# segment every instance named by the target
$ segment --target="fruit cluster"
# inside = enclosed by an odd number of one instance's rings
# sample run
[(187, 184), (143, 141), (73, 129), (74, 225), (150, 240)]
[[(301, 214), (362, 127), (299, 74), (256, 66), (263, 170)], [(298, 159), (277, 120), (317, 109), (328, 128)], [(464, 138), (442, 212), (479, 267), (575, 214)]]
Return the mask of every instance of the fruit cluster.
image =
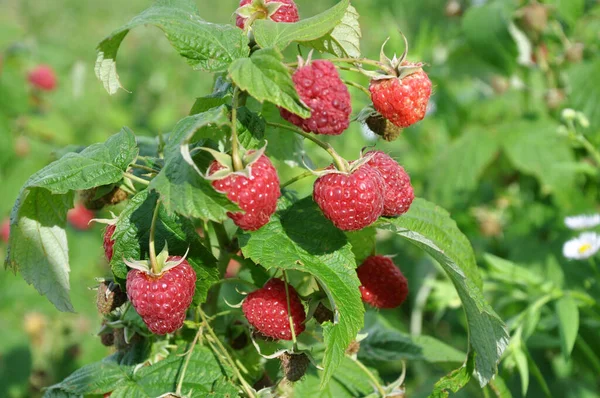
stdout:
[[(314, 172), (318, 177), (314, 183), (313, 198), (325, 217), (342, 231), (355, 231), (367, 227), (382, 217), (398, 217), (408, 211), (415, 196), (410, 178), (404, 168), (385, 152), (374, 150), (363, 153), (359, 159), (349, 162), (339, 156), (331, 147), (309, 134), (338, 136), (349, 127), (352, 110), (350, 93), (334, 62), (327, 60), (312, 60), (310, 55), (307, 60), (300, 59), (291, 77), (299, 98), (310, 112), (310, 117), (304, 118), (280, 107), (281, 117), (293, 125), (287, 127), (312, 140), (328, 150), (334, 162), (324, 170)], [(265, 152), (266, 148), (246, 150), (242, 147), (234, 130), (231, 155), (205, 148), (214, 158), (203, 177), (210, 181), (215, 191), (225, 194), (240, 210), (227, 213), (228, 217), (243, 231), (255, 231), (265, 226), (276, 211), (281, 189), (277, 171)], [(169, 255), (166, 248), (157, 256), (153, 253), (152, 231), (150, 259), (146, 261), (124, 260), (130, 268), (126, 281), (126, 296), (152, 333), (161, 335), (181, 329), (195, 293), (197, 273), (184, 257)], [(379, 62), (372, 61), (379, 70), (375, 72), (362, 71), (372, 78), (369, 87), (362, 90), (370, 95), (373, 104), (357, 119), (387, 140), (395, 140), (403, 129), (423, 119), (431, 91), (431, 83), (421, 64), (406, 61), (404, 56), (391, 60), (383, 56)], [(242, 304), (242, 312), (258, 337), (281, 340), (292, 340), (306, 329), (307, 315), (303, 300), (294, 287), (279, 278), (272, 278), (263, 286), (247, 295)], [(363, 301), (376, 308), (396, 308), (404, 302), (408, 293), (407, 279), (389, 257), (372, 254), (356, 269)], [(299, 21), (297, 8), (293, 0), (241, 0), (235, 25), (249, 32), (257, 18), (287, 23)], [(288, 380), (298, 380), (304, 373), (309, 361), (306, 355), (291, 352), (280, 357)], [(83, 195), (85, 206), (94, 210), (123, 200), (120, 189), (116, 188), (99, 199), (95, 190)], [(118, 219), (108, 221), (104, 236), (104, 249), (108, 262), (113, 258)], [(114, 289), (104, 286), (99, 295), (99, 306), (105, 315), (114, 312)], [(80, 204), (70, 215), (71, 222), (83, 228), (91, 217)], [(333, 321), (335, 312), (319, 301), (314, 317), (320, 322)], [(119, 293), (119, 306), (124, 301)]]

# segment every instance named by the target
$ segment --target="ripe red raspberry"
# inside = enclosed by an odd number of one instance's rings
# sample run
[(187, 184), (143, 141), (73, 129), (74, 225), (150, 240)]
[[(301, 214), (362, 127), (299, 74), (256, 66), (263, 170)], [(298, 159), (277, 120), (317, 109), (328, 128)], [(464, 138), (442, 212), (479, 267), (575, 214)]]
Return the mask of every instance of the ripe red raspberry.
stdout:
[[(224, 178), (213, 181), (212, 186), (218, 191), (226, 194), (231, 201), (237, 204), (245, 212), (227, 213), (235, 224), (244, 230), (256, 230), (268, 223), (271, 216), (276, 211), (277, 201), (280, 196), (280, 185), (276, 170), (269, 159), (262, 154), (257, 161), (249, 165), (250, 171), (250, 178), (236, 174), (231, 174)], [(225, 167), (215, 160), (209, 167), (209, 176)]]
[(366, 163), (379, 171), (383, 178), (385, 184), (384, 205), (383, 216), (393, 217), (398, 216), (407, 212), (414, 199), (414, 192), (409, 177), (404, 168), (388, 155), (381, 151), (370, 151), (364, 155), (373, 157)]
[(9, 241), (10, 229), (10, 221), (9, 219), (5, 219), (2, 223), (0, 229), (0, 237), (2, 241), (7, 242)]
[[(250, 15), (256, 15), (255, 19), (264, 19), (268, 18), (275, 22), (293, 23), (299, 20), (298, 10), (294, 0), (265, 0), (253, 1), (257, 5), (252, 4), (253, 0), (240, 0), (240, 8), (245, 6), (252, 5), (257, 8), (250, 10)], [(236, 17), (236, 24), (239, 28), (244, 29), (246, 21), (248, 20), (249, 16), (243, 16), (238, 14)], [(270, 3), (279, 3), (281, 4), (275, 12), (270, 14), (267, 5)]]
[[(133, 306), (153, 334), (162, 335), (176, 331), (182, 326), (186, 316), (186, 312), (192, 301), (195, 292), (196, 274), (187, 261), (183, 260), (180, 264), (156, 277), (136, 269), (130, 270), (127, 276), (126, 288), (128, 296)], [(169, 256), (166, 261), (181, 261), (182, 257), (174, 256)]]
[(103, 235), (103, 245), (106, 258), (110, 262), (113, 256), (113, 251), (115, 242), (112, 238), (116, 228), (116, 224), (107, 225)]
[(338, 228), (345, 231), (353, 231), (363, 229), (377, 220), (382, 213), (384, 206), (384, 181), (379, 172), (368, 164), (364, 164), (350, 173), (338, 172), (323, 175), (316, 180), (314, 185), (313, 198), (324, 214)]
[(57, 81), (54, 71), (50, 66), (44, 65), (40, 65), (29, 72), (28, 79), (31, 85), (37, 89), (45, 91), (52, 91), (56, 87)]
[(329, 135), (339, 135), (348, 128), (350, 115), (352, 111), (350, 95), (347, 87), (340, 78), (337, 70), (331, 62), (323, 60), (315, 60), (297, 69), (292, 78), (301, 100), (311, 109), (311, 115), (308, 119), (304, 119), (280, 107), (280, 114), (284, 119), (308, 132)]
[[(288, 311), (286, 295), (285, 282), (279, 279), (271, 279), (261, 288), (249, 294), (243, 302), (242, 309), (245, 316), (251, 325), (262, 335), (276, 339), (289, 340), (293, 340), (288, 317)], [(296, 336), (305, 330), (304, 322), (306, 318), (305, 310), (295, 289), (290, 285), (288, 285), (291, 313)]]
[[(394, 77), (381, 79), (372, 79), (369, 89), (374, 107), (377, 111), (396, 126), (404, 128), (416, 123), (423, 119), (426, 113), (428, 101), (431, 94), (432, 84), (426, 73), (421, 68), (418, 71), (401, 78)], [(401, 67), (417, 67), (421, 64), (417, 64), (404, 62)]]
[(79, 230), (88, 230), (92, 227), (90, 223), (94, 217), (94, 212), (85, 208), (84, 204), (77, 203), (74, 208), (69, 210), (67, 214), (67, 218), (69, 222), (73, 225), (73, 227)]
[(379, 255), (367, 257), (357, 269), (358, 277), (362, 285), (360, 289), (363, 301), (377, 308), (395, 308), (402, 304), (408, 295), (408, 284), (406, 279), (398, 267), (396, 267), (391, 259), (387, 257)]

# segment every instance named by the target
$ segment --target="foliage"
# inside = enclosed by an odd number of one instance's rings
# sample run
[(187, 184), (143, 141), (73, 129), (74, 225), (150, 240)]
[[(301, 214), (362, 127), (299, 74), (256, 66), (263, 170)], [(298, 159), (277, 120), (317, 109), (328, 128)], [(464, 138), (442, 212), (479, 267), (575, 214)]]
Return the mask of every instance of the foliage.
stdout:
[[(27, 45), (4, 40), (24, 35), (19, 25), (0, 24), (0, 175), (11, 194), (0, 200), (5, 215), (12, 206), (10, 240), (6, 247), (6, 265), (61, 311), (93, 314), (93, 276), (109, 276), (124, 288), (128, 269), (122, 259), (149, 259), (153, 211), (159, 207), (154, 236), (158, 251), (166, 244), (171, 254), (186, 254), (198, 277), (193, 305), (182, 331), (164, 338), (151, 336), (133, 309), (125, 305), (104, 319), (111, 331), (122, 331), (128, 343), (109, 356), (87, 329), (77, 330), (77, 314), (57, 314), (47, 303), (38, 301), (34, 290), (6, 272), (0, 279), (9, 298), (25, 297), (14, 307), (0, 307), (0, 315), (25, 328), (0, 345), (0, 396), (40, 395), (57, 396), (97, 395), (112, 391), (112, 396), (157, 396), (169, 392), (199, 396), (262, 396), (255, 384), (265, 375), (279, 381), (277, 360), (263, 360), (251, 344), (240, 349), (237, 342), (249, 339), (241, 312), (224, 304), (242, 300), (239, 293), (285, 273), (310, 308), (320, 301), (334, 311), (334, 320), (321, 325), (310, 319), (297, 344), (257, 341), (264, 354), (292, 348), (310, 351), (315, 361), (301, 382), (278, 386), (278, 394), (302, 396), (380, 396), (379, 388), (400, 388), (395, 382), (406, 364), (409, 373), (400, 382), (410, 396), (552, 396), (585, 397), (597, 390), (600, 361), (596, 336), (598, 291), (596, 265), (564, 260), (560, 249), (569, 236), (562, 218), (576, 213), (592, 213), (597, 209), (599, 121), (594, 105), (598, 88), (591, 84), (598, 71), (597, 19), (600, 9), (594, 2), (544, 1), (550, 16), (542, 31), (529, 24), (525, 2), (489, 1), (470, 6), (457, 1), (399, 2), (298, 2), (303, 18), (292, 25), (257, 19), (251, 36), (226, 20), (237, 4), (181, 0), (160, 0), (139, 14), (145, 3), (123, 6), (110, 22), (91, 13), (95, 34), (81, 40), (82, 51), (60, 38), (54, 48), (27, 55)], [(283, 182), (305, 173), (300, 166), (325, 167), (332, 159), (313, 142), (287, 129), (278, 106), (305, 118), (311, 113), (295, 91), (291, 76), (296, 55), (314, 51), (313, 58), (377, 58), (382, 42), (391, 35), (387, 49), (403, 50), (397, 24), (411, 43), (410, 59), (425, 61), (435, 89), (428, 117), (392, 143), (377, 142), (378, 147), (393, 154), (410, 173), (418, 197), (408, 213), (396, 219), (383, 219), (361, 232), (343, 233), (326, 220), (310, 197), (311, 179), (306, 177), (283, 189), (276, 215), (259, 231), (238, 231), (226, 214), (240, 208), (210, 186), (204, 175), (213, 157), (201, 148), (230, 152), (234, 134), (247, 150), (265, 147)], [(400, 310), (364, 311), (355, 269), (373, 251), (393, 255), (410, 282), (410, 298)], [(99, 234), (74, 231), (66, 216), (85, 190), (96, 189), (96, 197), (116, 187), (128, 191), (128, 200), (108, 209), (117, 214), (114, 258), (108, 265), (101, 261)], [(27, 90), (24, 76), (32, 61), (26, 57), (55, 60), (60, 72), (59, 92), (45, 95)], [(357, 123), (341, 137), (321, 140), (349, 159), (375, 139)], [(24, 369), (58, 369), (27, 381), (2, 375), (12, 357), (26, 362)], [(74, 64), (102, 35), (138, 12), (137, 16), (100, 42), (94, 71), (101, 84), (91, 80), (92, 62)], [(63, 336), (62, 331), (84, 345), (83, 357), (72, 356), (64, 337), (55, 338), (58, 354), (48, 349), (50, 336)], [(28, 16), (29, 27), (41, 37), (49, 30), (42, 7)], [(362, 87), (368, 83), (363, 76), (342, 68), (342, 78)], [(358, 90), (353, 97), (354, 114), (371, 101)], [(225, 278), (229, 263), (242, 264), (236, 278)], [(24, 136), (32, 153), (23, 158), (17, 153)], [(347, 353), (347, 347), (363, 337), (357, 356)], [(94, 314), (92, 332), (101, 328), (102, 319)], [(450, 2), (459, 4), (461, 16), (449, 12)], [(35, 353), (19, 351), (28, 338)], [(52, 325), (43, 334), (33, 324)], [(192, 67), (187, 73), (176, 52)], [(111, 218), (105, 208), (97, 218)]]

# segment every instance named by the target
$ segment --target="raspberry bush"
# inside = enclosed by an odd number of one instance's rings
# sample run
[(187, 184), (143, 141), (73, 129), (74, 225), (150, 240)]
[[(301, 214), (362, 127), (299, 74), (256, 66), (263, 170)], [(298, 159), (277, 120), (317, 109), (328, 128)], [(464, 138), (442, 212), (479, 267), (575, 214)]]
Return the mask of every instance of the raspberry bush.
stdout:
[[(491, 382), (509, 339), (505, 325), (483, 298), (482, 283), (471, 244), (445, 210), (430, 202), (410, 183), (410, 170), (384, 152), (366, 149), (355, 159), (345, 159), (334, 149), (351, 122), (365, 124), (388, 140), (401, 139), (400, 130), (424, 119), (432, 87), (425, 64), (407, 54), (408, 42), (400, 57), (387, 58), (383, 42), (380, 60), (367, 59), (360, 54), (360, 41), (370, 27), (361, 32), (357, 10), (346, 0), (319, 15), (299, 19), (298, 6), (292, 1), (245, 0), (232, 6), (237, 24), (221, 25), (208, 22), (191, 0), (160, 0), (99, 43), (95, 73), (111, 96), (124, 87), (117, 72), (117, 51), (131, 29), (141, 25), (159, 26), (173, 47), (194, 69), (214, 74), (214, 91), (190, 102), (190, 113), (156, 140), (142, 139), (126, 127), (105, 141), (65, 155), (31, 176), (23, 187), (11, 215), (9, 245), (6, 263), (61, 311), (75, 311), (69, 297), (69, 251), (65, 230), (67, 220), (79, 229), (86, 229), (91, 221), (107, 224), (103, 240), (112, 275), (99, 283), (98, 306), (104, 317), (98, 329), (103, 344), (115, 346), (115, 353), (102, 362), (90, 363), (46, 391), (48, 396), (94, 395), (127, 396), (237, 396), (256, 397), (306, 395), (307, 388), (334, 396), (396, 396), (404, 393), (404, 373), (394, 381), (382, 378), (367, 365), (375, 361), (436, 361), (463, 362), (462, 366), (436, 382), (431, 395), (438, 397), (460, 389), (472, 378), (482, 387)], [(436, 260), (452, 282), (464, 309), (469, 337), (465, 355), (430, 336), (426, 343), (398, 332), (389, 332), (365, 327), (365, 302), (379, 308), (395, 308), (405, 303), (411, 283), (376, 244), (377, 233), (412, 244)], [(315, 179), (313, 196), (298, 197), (292, 185), (301, 179)], [(368, 95), (373, 104), (352, 114), (350, 95)], [(270, 378), (266, 371), (269, 361), (280, 361), (284, 383)], [(332, 163), (312, 165), (311, 151), (324, 151)], [(280, 182), (278, 171), (284, 166), (296, 170), (296, 178)], [(54, 88), (46, 74), (31, 81), (45, 91)], [(95, 219), (92, 209), (113, 211), (112, 219)], [(355, 80), (342, 80), (340, 70), (357, 73)], [(371, 81), (366, 87), (359, 83), (361, 74)], [(337, 388), (344, 378), (344, 395)], [(399, 261), (403, 269), (416, 266)]]

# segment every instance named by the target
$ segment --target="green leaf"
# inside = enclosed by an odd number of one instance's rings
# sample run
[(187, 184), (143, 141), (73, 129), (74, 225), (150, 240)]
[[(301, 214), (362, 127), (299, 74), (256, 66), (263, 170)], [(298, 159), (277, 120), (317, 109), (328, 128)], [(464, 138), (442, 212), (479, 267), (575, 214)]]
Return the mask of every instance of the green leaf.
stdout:
[(366, 258), (374, 253), (376, 244), (376, 228), (365, 228), (359, 231), (349, 232), (345, 233), (347, 237), (352, 246), (352, 250), (358, 264), (362, 263)]
[(213, 93), (207, 96), (197, 98), (190, 112), (190, 115), (194, 115), (200, 113), (205, 112), (222, 105), (231, 104), (232, 100), (232, 86), (230, 82), (224, 80), (222, 76), (219, 76), (216, 81)]
[(434, 385), (434, 389), (428, 398), (445, 398), (449, 397), (449, 392), (457, 392), (465, 386), (470, 381), (474, 368), (474, 355), (470, 354), (465, 364), (460, 368), (453, 371), (441, 379)]
[[(150, 366), (141, 367), (134, 371), (134, 367), (118, 365), (114, 362), (104, 361), (87, 365), (73, 373), (63, 381), (49, 388), (45, 396), (54, 398), (56, 392), (62, 392), (79, 396), (112, 392), (111, 397), (157, 397), (169, 392), (175, 392), (183, 364), (186, 359), (183, 346), (166, 358)], [(237, 388), (228, 380), (231, 376), (231, 371), (217, 359), (209, 348), (197, 345), (189, 358), (187, 370), (183, 379), (182, 390), (186, 394), (191, 391), (196, 396), (237, 396)]]
[(418, 197), (413, 203), (408, 213), (399, 218), (377, 221), (376, 227), (394, 232), (422, 249), (438, 261), (453, 283), (461, 299), (467, 318), (470, 345), (476, 354), (475, 374), (480, 384), (485, 385), (494, 375), (497, 371), (497, 364), (508, 343), (508, 334), (502, 321), (485, 300), (481, 290), (481, 278), (478, 272), (473, 250), (468, 240), (460, 231), (447, 212), (439, 207)]
[(339, 367), (332, 377), (331, 381), (323, 387), (320, 386), (319, 379), (317, 372), (311, 367), (304, 378), (294, 384), (294, 393), (296, 397), (327, 398), (346, 398), (363, 397), (367, 396), (373, 392), (373, 388), (369, 380), (355, 362), (346, 356), (341, 362)]
[[(197, 346), (191, 355), (182, 385), (182, 392), (186, 393), (191, 390), (197, 396), (209, 396), (231, 391), (231, 382), (225, 382), (224, 377), (231, 376), (231, 370), (219, 361), (208, 347)], [(143, 396), (157, 397), (165, 393), (175, 391), (177, 382), (185, 359), (183, 354), (186, 347), (182, 347), (167, 358), (151, 366), (140, 368), (133, 377), (133, 381), (144, 394)]]
[(368, 330), (368, 337), (362, 341), (359, 353), (359, 359), (366, 362), (375, 364), (383, 362), (402, 360), (423, 360), (431, 363), (450, 362), (460, 363), (464, 361), (466, 354), (430, 336), (417, 336), (413, 337), (394, 330), (384, 329), (379, 327)]
[(577, 304), (574, 298), (570, 295), (566, 294), (555, 302), (555, 308), (558, 321), (561, 341), (562, 353), (567, 361), (570, 356), (572, 351), (578, 334), (579, 326), (579, 312)]
[(279, 210), (269, 224), (254, 232), (244, 232), (239, 235), (239, 242), (244, 256), (268, 269), (276, 268), (306, 272), (316, 277), (324, 288), (330, 300), (337, 310), (338, 319), (336, 324), (327, 323), (322, 326), (326, 348), (323, 364), (324, 368), (321, 387), (325, 386), (343, 360), (347, 346), (356, 336), (363, 324), (364, 309), (358, 288), (360, 284), (355, 269), (356, 265), (349, 242), (343, 233), (326, 220), (311, 198), (307, 198), (295, 204)]
[(546, 3), (552, 4), (555, 7), (556, 11), (560, 17), (572, 27), (574, 27), (580, 17), (584, 14), (585, 8), (585, 0), (551, 0)]
[(317, 40), (329, 34), (340, 22), (345, 15), (350, 3), (350, 0), (342, 0), (333, 7), (326, 11), (313, 17), (305, 19), (295, 23), (278, 23), (268, 20), (258, 20), (254, 22), (253, 28), (255, 39), (258, 45), (263, 48), (273, 48), (281, 51), (287, 47), (292, 41), (301, 42), (305, 42)]
[(466, 131), (443, 152), (433, 166), (431, 171), (429, 196), (437, 201), (449, 206), (460, 201), (460, 194), (469, 193), (478, 187), (481, 176), (500, 150), (500, 144), (493, 131), (475, 128)]
[[(196, 289), (193, 304), (203, 303), (210, 287), (219, 277), (215, 259), (202, 244), (193, 224), (186, 218), (173, 214), (169, 214), (162, 205), (158, 217), (155, 235), (156, 251), (159, 252), (167, 241), (170, 255), (184, 255), (189, 248), (187, 259), (197, 275)], [(128, 268), (124, 263), (123, 259), (146, 259), (149, 251), (148, 245), (152, 216), (159, 196), (146, 190), (139, 193), (131, 199), (120, 215), (113, 235), (114, 245), (114, 252), (111, 265), (114, 275), (121, 280), (126, 279)]]
[[(304, 139), (300, 136), (286, 129), (269, 126), (267, 126), (265, 133), (265, 139), (268, 143), (266, 152), (269, 157), (285, 162), (289, 167), (300, 167), (305, 160), (310, 166), (310, 160), (304, 148)], [(274, 123), (287, 123), (281, 118), (280, 113), (276, 106), (270, 103), (265, 103), (261, 113), (264, 119)]]
[(212, 139), (216, 141), (223, 139), (230, 129), (227, 107), (223, 106), (202, 113), (187, 117), (178, 122), (170, 136), (165, 148), (165, 165), (160, 172), (151, 182), (149, 188), (160, 193), (162, 202), (169, 213), (175, 212), (187, 217), (199, 218), (207, 220), (222, 221), (226, 219), (227, 211), (239, 211), (239, 207), (231, 202), (226, 196), (215, 191), (210, 182), (202, 177), (183, 157), (181, 151), (181, 145), (188, 147), (188, 142), (193, 139)]
[(124, 128), (117, 134), (112, 136), (104, 143), (93, 144), (79, 153), (70, 152), (33, 175), (27, 182), (24, 188), (35, 187), (44, 188), (55, 194), (63, 194), (73, 190), (83, 190), (115, 183), (122, 179), (123, 173), (139, 154), (134, 134), (129, 128)]
[(241, 145), (247, 149), (255, 149), (264, 146), (264, 135), (266, 127), (266, 121), (259, 115), (246, 107), (242, 107), (238, 109), (237, 117), (238, 121), (238, 138)]
[(240, 29), (232, 25), (220, 25), (207, 22), (200, 17), (193, 0), (158, 0), (155, 4), (134, 18), (127, 24), (115, 31), (98, 45), (98, 55), (95, 68), (96, 75), (103, 83), (106, 90), (111, 94), (115, 94), (122, 86), (116, 70), (116, 58), (119, 47), (130, 29), (142, 25), (151, 25), (161, 28), (173, 47), (183, 56), (194, 69), (210, 72), (221, 72), (226, 71), (228, 67), (234, 60), (248, 56), (249, 51), (247, 34)]
[(15, 271), (19, 271), (27, 282), (34, 285), (40, 294), (45, 295), (61, 311), (74, 311), (69, 296), (70, 287), (68, 275), (70, 271), (68, 256), (68, 248), (65, 231), (67, 211), (73, 206), (72, 190), (82, 190), (116, 183), (123, 178), (123, 173), (129, 165), (137, 157), (138, 151), (133, 133), (125, 127), (121, 132), (111, 137), (104, 143), (92, 145), (79, 153), (70, 152), (36, 173), (25, 183), (13, 208), (11, 218), (10, 244), (6, 259), (6, 265)]
[(328, 34), (316, 40), (302, 43), (309, 47), (311, 47), (321, 52), (326, 52), (341, 57), (350, 57), (357, 58), (361, 56), (360, 45), (360, 40), (362, 36), (359, 21), (359, 14), (353, 6), (349, 5), (344, 16), (336, 27)]
[(77, 395), (102, 394), (110, 392), (127, 382), (129, 375), (133, 368), (128, 366), (122, 366), (114, 362), (108, 361), (103, 361), (86, 365), (76, 371), (61, 382), (50, 387), (46, 392), (45, 397), (55, 396), (54, 391), (61, 391), (65, 393)]
[(478, 7), (469, 7), (462, 19), (462, 28), (467, 40), (475, 54), (502, 73), (508, 76), (512, 73), (517, 65), (517, 61), (518, 53), (517, 46), (509, 31), (510, 18), (510, 14), (504, 9), (504, 5), (500, 2), (492, 2)]
[(532, 175), (538, 179), (544, 193), (553, 193), (564, 203), (570, 203), (576, 172), (572, 169), (564, 166), (575, 162), (573, 152), (566, 140), (557, 134), (557, 126), (553, 122), (545, 121), (537, 122), (519, 122), (508, 125), (501, 130), (504, 138), (502, 143), (505, 153), (516, 168), (523, 173)]
[(16, 272), (20, 272), (26, 282), (33, 285), (39, 293), (46, 296), (55, 306), (60, 311), (74, 311), (69, 295), (70, 288), (69, 277), (70, 270), (68, 256), (68, 246), (65, 228), (67, 211), (72, 207), (73, 199), (73, 194), (53, 195), (47, 190), (40, 188), (32, 188), (23, 190), (18, 199), (11, 215), (11, 227), (8, 253), (6, 259), (6, 265)]
[(230, 76), (236, 85), (241, 89), (247, 92), (253, 97), (261, 102), (267, 101), (284, 108), (295, 114), (305, 118), (310, 117), (310, 111), (301, 101), (293, 83), (289, 69), (282, 62), (282, 57), (280, 53), (272, 49), (264, 49), (256, 51), (250, 58), (239, 59), (230, 65), (229, 72)]
[(597, 98), (600, 98), (600, 87), (596, 85), (589, 85), (590, 81), (599, 81), (600, 77), (600, 60), (596, 59), (594, 61), (584, 62), (573, 66), (567, 70), (567, 73), (571, 88), (569, 92), (569, 98), (570, 106), (575, 110), (583, 112), (590, 122), (590, 126), (587, 132), (594, 132), (600, 129), (600, 109), (596, 106), (597, 102)]

